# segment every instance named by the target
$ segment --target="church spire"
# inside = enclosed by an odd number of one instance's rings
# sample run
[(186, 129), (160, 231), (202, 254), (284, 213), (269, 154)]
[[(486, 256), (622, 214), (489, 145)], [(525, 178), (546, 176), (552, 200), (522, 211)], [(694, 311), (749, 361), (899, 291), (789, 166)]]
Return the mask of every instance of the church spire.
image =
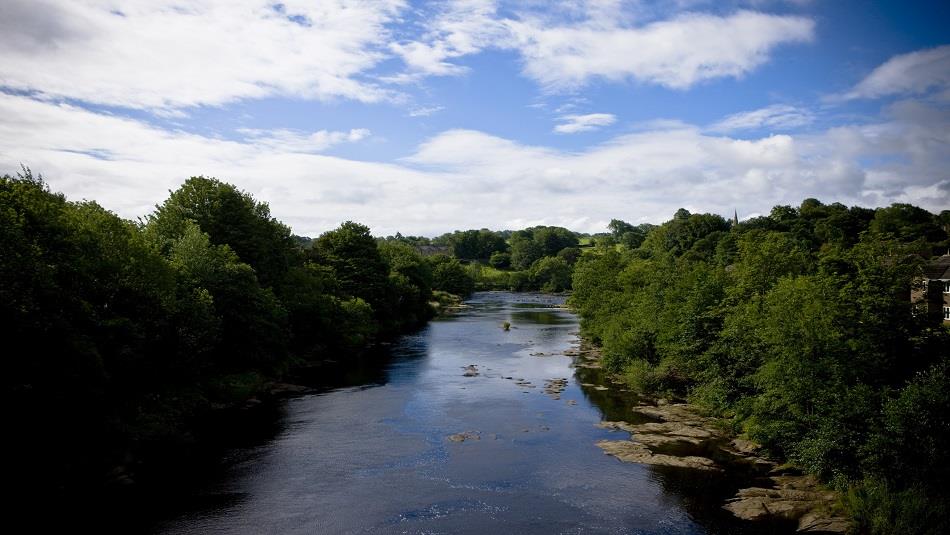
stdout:
[(734, 210), (734, 216), (732, 220), (733, 226), (738, 225), (739, 221), (738, 220), (737, 210)]

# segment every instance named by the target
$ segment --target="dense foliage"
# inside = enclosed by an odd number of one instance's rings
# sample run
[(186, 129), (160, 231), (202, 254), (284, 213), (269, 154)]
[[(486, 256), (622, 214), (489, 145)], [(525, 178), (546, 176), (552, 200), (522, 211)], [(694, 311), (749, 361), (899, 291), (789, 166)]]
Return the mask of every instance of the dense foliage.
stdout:
[(210, 178), (194, 177), (182, 184), (142, 225), (124, 220), (92, 202), (70, 202), (25, 170), (20, 177), (0, 177), (0, 316), (6, 336), (8, 367), (3, 377), (4, 407), (16, 409), (9, 416), (17, 433), (13, 479), (26, 497), (33, 491), (88, 486), (88, 482), (101, 480), (108, 469), (189, 438), (194, 419), (214, 406), (242, 401), (260, 391), (265, 379), (277, 377), (291, 365), (357, 354), (377, 338), (416, 326), (430, 318), (433, 268), (413, 247), (402, 243), (377, 243), (366, 227), (350, 221), (312, 241), (292, 236), (289, 229), (270, 215), (269, 208), (233, 186)]
[(581, 258), (574, 271), (571, 304), (581, 313), (583, 331), (603, 346), (605, 364), (643, 392), (691, 399), (730, 419), (737, 430), (762, 443), (776, 457), (790, 460), (842, 488), (850, 487), (851, 506), (862, 528), (878, 532), (937, 532), (948, 523), (944, 483), (950, 474), (950, 335), (930, 314), (915, 314), (908, 296), (923, 263), (934, 254), (946, 253), (948, 211), (936, 216), (918, 208), (900, 204), (877, 210), (824, 204), (809, 198), (798, 208), (778, 206), (768, 215), (733, 225), (719, 216), (679, 211), (670, 222), (648, 230), (642, 240), (628, 224), (611, 223), (629, 247), (605, 247)]
[(517, 231), (493, 231), (487, 229), (456, 231), (430, 239), (398, 235), (386, 237), (385, 241), (411, 244), (423, 250), (430, 249), (433, 255), (428, 258), (433, 270), (433, 289), (446, 291), (463, 296), (475, 290), (500, 290), (562, 292), (570, 289), (573, 266), (580, 257), (579, 235), (563, 227), (537, 226)]
[(516, 231), (493, 232), (488, 230), (456, 232), (437, 239), (456, 239), (461, 236), (482, 237), (493, 236), (492, 240), (484, 239), (483, 243), (491, 243), (491, 247), (486, 247), (478, 257), (468, 257), (467, 271), (477, 289), (494, 290), (561, 292), (570, 289), (573, 266), (581, 254), (577, 233), (561, 227), (538, 226)]
[(491, 231), (487, 229), (458, 231), (438, 237), (435, 242), (447, 245), (451, 248), (451, 252), (456, 258), (466, 260), (488, 260), (494, 252), (504, 251), (508, 248), (505, 237), (502, 233)]

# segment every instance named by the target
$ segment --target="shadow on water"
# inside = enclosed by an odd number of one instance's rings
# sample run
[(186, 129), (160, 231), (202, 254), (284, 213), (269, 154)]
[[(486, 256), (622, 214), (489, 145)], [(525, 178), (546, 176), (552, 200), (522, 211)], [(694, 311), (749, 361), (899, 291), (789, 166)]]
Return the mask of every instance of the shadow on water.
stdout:
[[(741, 523), (720, 507), (749, 477), (738, 473), (721, 474), (629, 464), (604, 455), (595, 444), (599, 439), (621, 440), (625, 434), (597, 428), (600, 420), (651, 421), (630, 411), (640, 401), (597, 368), (570, 368), (572, 360), (562, 355), (576, 339), (577, 317), (562, 307), (563, 296), (485, 292), (473, 295), (463, 310), (363, 356), (302, 370), (294, 380), (314, 388), (314, 393), (270, 405), (208, 426), (209, 435), (219, 435), (218, 459), (175, 490), (181, 499), (155, 503), (150, 516), (165, 519), (151, 527), (162, 533), (328, 532), (482, 533), (486, 531), (529, 533), (572, 532), (681, 533), (785, 533), (787, 526)], [(547, 392), (544, 386), (559, 377), (570, 378), (562, 393)], [(477, 366), (477, 376), (463, 375), (469, 365)], [(464, 432), (473, 434), (452, 441), (446, 437)], [(510, 320), (510, 332), (501, 326)]]
[(527, 311), (519, 311), (511, 312), (510, 317), (515, 321), (543, 325), (563, 325), (570, 324), (571, 320), (564, 317), (563, 313), (555, 311), (539, 311), (535, 310)]

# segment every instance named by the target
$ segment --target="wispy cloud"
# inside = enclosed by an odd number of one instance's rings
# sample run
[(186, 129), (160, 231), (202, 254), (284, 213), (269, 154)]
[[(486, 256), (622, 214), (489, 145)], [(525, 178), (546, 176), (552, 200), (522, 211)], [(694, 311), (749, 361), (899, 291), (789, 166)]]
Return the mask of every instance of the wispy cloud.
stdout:
[(413, 117), (425, 117), (430, 116), (440, 111), (445, 110), (443, 106), (436, 105), (434, 106), (426, 106), (413, 108), (408, 111), (408, 116)]
[(438, 76), (457, 75), (467, 72), (465, 68), (450, 61), (466, 55), (477, 53), (486, 48), (497, 46), (506, 40), (507, 31), (504, 20), (496, 17), (496, 2), (492, 0), (453, 0), (441, 5), (430, 21), (426, 25), (426, 31), (421, 35), (409, 40), (390, 43), (390, 49), (404, 61), (409, 70), (388, 79), (397, 82), (410, 82), (425, 76)]
[(174, 0), (122, 3), (81, 0), (62, 2), (46, 0), (5, 0), (0, 11), (0, 81), (10, 89), (34, 91), (49, 96), (122, 107), (159, 110), (223, 104), (241, 99), (284, 96), (312, 99), (347, 98), (371, 103), (389, 97), (387, 90), (360, 77), (384, 58), (384, 48), (390, 39), (387, 27), (403, 6), (402, 0), (276, 3), (269, 0), (195, 0), (184, 3)]
[(572, 114), (559, 117), (562, 122), (554, 127), (554, 132), (564, 134), (568, 134), (589, 131), (613, 124), (616, 120), (616, 115), (605, 113), (592, 113), (594, 114), (576, 115)]
[(921, 50), (895, 56), (876, 68), (853, 88), (843, 95), (843, 99), (874, 98), (896, 95), (919, 95), (930, 92), (938, 94), (939, 98), (950, 101), (950, 44), (939, 47)]
[(811, 124), (815, 118), (812, 112), (803, 108), (788, 105), (776, 104), (764, 108), (733, 114), (715, 123), (708, 129), (712, 132), (731, 132), (741, 130), (761, 129), (780, 130), (788, 130)]
[(372, 133), (367, 129), (352, 129), (347, 132), (322, 130), (314, 132), (304, 132), (287, 129), (266, 130), (245, 128), (237, 130), (239, 134), (243, 134), (248, 140), (256, 145), (280, 152), (317, 153), (322, 152), (335, 145), (347, 142), (357, 142), (367, 137)]

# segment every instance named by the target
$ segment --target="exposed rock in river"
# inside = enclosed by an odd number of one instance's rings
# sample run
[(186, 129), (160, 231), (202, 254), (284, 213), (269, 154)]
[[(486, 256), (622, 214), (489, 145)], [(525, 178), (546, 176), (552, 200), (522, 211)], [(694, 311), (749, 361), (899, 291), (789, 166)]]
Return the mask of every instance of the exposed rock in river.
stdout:
[(446, 438), (450, 441), (455, 442), (463, 442), (467, 440), (480, 440), (480, 433), (473, 431), (465, 431), (467, 432), (458, 433), (450, 435)]
[(555, 379), (551, 379), (545, 380), (544, 393), (550, 396), (554, 399), (559, 399), (561, 394), (565, 389), (568, 383), (567, 378), (557, 378)]
[(606, 454), (614, 456), (622, 461), (661, 466), (671, 466), (704, 470), (720, 470), (711, 459), (697, 456), (678, 456), (654, 453), (644, 444), (630, 440), (613, 441), (603, 440), (598, 442), (597, 446), (603, 449)]
[(623, 461), (652, 465), (681, 467), (703, 470), (722, 470), (711, 458), (694, 455), (670, 455), (656, 450), (673, 446), (710, 452), (714, 458), (730, 464), (750, 466), (760, 474), (772, 469), (769, 477), (762, 479), (763, 485), (742, 489), (723, 507), (739, 518), (752, 521), (779, 519), (798, 522), (798, 532), (846, 533), (849, 523), (837, 504), (838, 493), (822, 487), (813, 476), (788, 474), (771, 462), (756, 455), (759, 449), (758, 444), (739, 438), (729, 440), (724, 433), (714, 427), (715, 419), (700, 415), (693, 407), (685, 404), (670, 404), (662, 406), (643, 406), (633, 409), (636, 413), (663, 421), (638, 424), (623, 422), (600, 422), (600, 427), (632, 433), (630, 440), (612, 441), (605, 440), (597, 443), (605, 452)]
[[(659, 421), (636, 424), (620, 421), (603, 421), (599, 427), (630, 433), (630, 440), (602, 440), (596, 443), (605, 453), (623, 461), (658, 466), (680, 467), (706, 471), (746, 470), (753, 475), (758, 474), (757, 485), (741, 490), (723, 507), (739, 518), (752, 521), (781, 520), (797, 522), (797, 531), (811, 533), (846, 533), (851, 525), (840, 507), (837, 492), (822, 487), (814, 477), (792, 473), (760, 456), (760, 445), (741, 438), (731, 438), (717, 427), (718, 420), (704, 415), (694, 406), (661, 399), (654, 405), (643, 405), (632, 408), (639, 420), (650, 419)], [(600, 368), (598, 350), (582, 343), (581, 349), (564, 353), (575, 357), (574, 366), (580, 368)], [(605, 386), (582, 383), (599, 391), (610, 390)]]
[(777, 517), (798, 522), (798, 532), (817, 532), (846, 533), (850, 524), (836, 505), (837, 494), (833, 491), (822, 488), (814, 477), (809, 475), (792, 476), (783, 475), (767, 478), (771, 483), (770, 487), (753, 487), (742, 489), (723, 507), (738, 517), (747, 520), (763, 520)]

